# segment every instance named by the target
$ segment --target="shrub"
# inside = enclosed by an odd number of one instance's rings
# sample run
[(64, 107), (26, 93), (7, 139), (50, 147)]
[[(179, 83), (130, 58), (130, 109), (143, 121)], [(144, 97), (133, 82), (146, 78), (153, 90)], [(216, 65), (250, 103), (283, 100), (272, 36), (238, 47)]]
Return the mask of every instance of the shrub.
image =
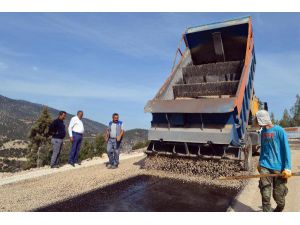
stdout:
[(133, 144), (132, 150), (134, 150), (144, 148), (148, 146), (150, 142), (148, 141), (144, 141), (146, 142), (137, 142), (134, 146)]

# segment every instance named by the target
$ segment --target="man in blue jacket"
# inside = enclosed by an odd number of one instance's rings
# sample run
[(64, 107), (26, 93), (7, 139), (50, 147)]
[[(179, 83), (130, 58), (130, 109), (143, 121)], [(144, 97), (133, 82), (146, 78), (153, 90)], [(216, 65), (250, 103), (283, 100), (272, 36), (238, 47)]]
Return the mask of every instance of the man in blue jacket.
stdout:
[(262, 205), (263, 211), (269, 212), (272, 210), (270, 202), (272, 190), (273, 187), (273, 197), (278, 206), (273, 210), (276, 212), (280, 212), (284, 210), (285, 204), (285, 197), (288, 193), (288, 189), (286, 186), (287, 180), (291, 175), (291, 155), (287, 136), (283, 128), (278, 125), (273, 125), (270, 118), (268, 111), (264, 110), (261, 110), (256, 113), (257, 123), (262, 127), (261, 136), (261, 151), (258, 168), (260, 174), (273, 174), (280, 173), (283, 175), (280, 177), (268, 177), (260, 178), (259, 185), (260, 190), (262, 197)]
[(117, 112), (112, 115), (112, 120), (113, 121), (109, 122), (108, 128), (106, 133), (107, 151), (109, 162), (106, 167), (110, 169), (115, 169), (117, 168), (119, 163), (120, 145), (125, 132), (123, 122), (119, 120), (119, 116)]

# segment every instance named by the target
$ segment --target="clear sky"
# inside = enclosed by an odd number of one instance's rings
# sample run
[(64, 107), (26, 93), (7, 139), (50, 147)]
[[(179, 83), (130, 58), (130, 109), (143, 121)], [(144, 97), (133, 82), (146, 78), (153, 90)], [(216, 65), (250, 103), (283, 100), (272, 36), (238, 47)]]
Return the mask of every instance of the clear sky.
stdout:
[(79, 109), (84, 110), (86, 117), (107, 124), (113, 112), (119, 112), (127, 128), (149, 128), (151, 116), (142, 112), (146, 102), (154, 96), (169, 74), (171, 69), (175, 52), (182, 33), (187, 27), (225, 20), (249, 15), (253, 16), (253, 23), (257, 66), (255, 78), (255, 85), (256, 93), (261, 100), (269, 103), (270, 111), (274, 112), (276, 118), (280, 118), (284, 108), (290, 108), (295, 101), (296, 94), (300, 92), (300, 13), (145, 13), (0, 13), (0, 94), (8, 97), (26, 100), (47, 105), (74, 114)]

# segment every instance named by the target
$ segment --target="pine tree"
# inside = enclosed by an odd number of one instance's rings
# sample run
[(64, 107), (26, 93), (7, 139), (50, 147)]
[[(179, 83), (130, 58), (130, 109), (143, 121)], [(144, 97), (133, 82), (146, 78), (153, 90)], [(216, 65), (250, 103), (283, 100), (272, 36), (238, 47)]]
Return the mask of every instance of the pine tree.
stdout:
[(285, 109), (283, 115), (282, 119), (279, 121), (279, 125), (283, 127), (287, 127), (291, 126), (292, 120), (291, 116), (289, 114), (287, 109)]
[(275, 117), (273, 111), (270, 116), (272, 123), (273, 124), (277, 124), (277, 120), (276, 122)]
[(291, 126), (300, 126), (300, 97), (297, 93), (296, 100), (296, 101), (294, 105), (291, 109), (290, 112), (291, 112), (292, 122)]
[(50, 143), (49, 130), (49, 125), (51, 124), (52, 120), (47, 107), (44, 107), (39, 117), (32, 127), (30, 131), (29, 138), (30, 139), (29, 152), (27, 156), (28, 162), (28, 166), (29, 168), (34, 167), (39, 167), (49, 162), (49, 158), (51, 147)]

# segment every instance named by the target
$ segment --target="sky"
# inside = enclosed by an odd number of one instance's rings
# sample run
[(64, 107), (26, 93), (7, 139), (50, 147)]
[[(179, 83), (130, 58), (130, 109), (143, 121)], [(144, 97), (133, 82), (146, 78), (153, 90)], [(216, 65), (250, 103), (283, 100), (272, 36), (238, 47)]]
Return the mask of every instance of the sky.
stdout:
[(276, 120), (281, 118), (284, 108), (290, 108), (296, 100), (296, 94), (300, 94), (300, 31), (299, 27), (300, 13), (0, 13), (0, 94), (15, 99), (21, 99), (45, 105), (74, 114), (79, 110), (83, 110), (86, 117), (102, 123), (107, 124), (111, 118), (112, 113), (118, 112), (127, 129), (150, 127), (151, 115), (144, 113), (144, 107), (147, 101), (153, 98), (170, 73), (178, 44), (182, 33), (189, 27), (246, 16), (252, 16), (257, 64), (255, 76), (255, 87), (256, 95), (263, 101), (268, 102), (270, 111), (274, 112)]

